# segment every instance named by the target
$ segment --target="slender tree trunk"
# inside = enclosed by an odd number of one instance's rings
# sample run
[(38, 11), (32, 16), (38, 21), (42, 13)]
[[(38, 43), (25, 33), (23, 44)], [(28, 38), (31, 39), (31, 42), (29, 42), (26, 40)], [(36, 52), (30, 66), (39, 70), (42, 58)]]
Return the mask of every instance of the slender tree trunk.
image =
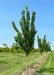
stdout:
[(28, 55), (26, 55), (26, 75), (28, 75)]

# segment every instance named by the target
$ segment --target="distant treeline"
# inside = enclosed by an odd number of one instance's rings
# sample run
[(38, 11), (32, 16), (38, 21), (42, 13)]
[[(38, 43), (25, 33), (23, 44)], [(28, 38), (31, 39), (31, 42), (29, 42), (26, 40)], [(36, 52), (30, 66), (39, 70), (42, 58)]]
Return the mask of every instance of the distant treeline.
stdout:
[[(23, 53), (25, 52), (21, 49), (20, 48), (16, 49), (14, 47), (8, 48), (10, 47), (4, 48), (6, 47), (0, 47), (0, 52), (10, 52), (17, 53), (15, 52), (19, 53)], [(41, 51), (37, 48), (38, 49), (34, 48), (31, 52), (33, 53), (34, 52), (39, 52)]]
[[(19, 53), (24, 53), (24, 51), (18, 47), (18, 48), (15, 46), (13, 45), (17, 43), (13, 43), (13, 44), (9, 49), (8, 45), (7, 47), (0, 47), (0, 52), (6, 52)], [(36, 52), (40, 52), (40, 49), (39, 48), (35, 48), (30, 52), (32, 53)], [(45, 50), (42, 51), (45, 52)], [(50, 49), (49, 51), (51, 51)]]

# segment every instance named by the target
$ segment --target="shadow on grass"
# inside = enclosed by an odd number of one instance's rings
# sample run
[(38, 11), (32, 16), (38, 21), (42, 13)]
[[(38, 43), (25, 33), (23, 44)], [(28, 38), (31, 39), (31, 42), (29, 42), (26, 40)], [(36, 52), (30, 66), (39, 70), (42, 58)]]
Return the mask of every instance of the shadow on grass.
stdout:
[(6, 64), (9, 62), (6, 61), (0, 61), (0, 64), (4, 64), (2, 63)]
[[(37, 71), (33, 74), (31, 75), (49, 75), (50, 74), (51, 75), (53, 74), (54, 75), (54, 68), (44, 68), (40, 69), (40, 71)], [(49, 74), (48, 74), (48, 73), (49, 73)]]
[(45, 72), (54, 73), (54, 68), (42, 68), (42, 70), (41, 68), (39, 72), (38, 70), (38, 73), (44, 73)]

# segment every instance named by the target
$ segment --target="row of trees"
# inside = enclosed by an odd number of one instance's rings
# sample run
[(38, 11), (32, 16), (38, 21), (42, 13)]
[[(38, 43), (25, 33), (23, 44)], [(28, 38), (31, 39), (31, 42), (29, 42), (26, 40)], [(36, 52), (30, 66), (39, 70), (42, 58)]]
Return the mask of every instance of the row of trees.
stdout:
[(41, 53), (44, 51), (46, 52), (51, 51), (50, 43), (48, 41), (47, 43), (46, 35), (44, 35), (44, 37), (41, 41), (41, 37), (40, 39), (38, 35), (37, 36), (38, 46)]

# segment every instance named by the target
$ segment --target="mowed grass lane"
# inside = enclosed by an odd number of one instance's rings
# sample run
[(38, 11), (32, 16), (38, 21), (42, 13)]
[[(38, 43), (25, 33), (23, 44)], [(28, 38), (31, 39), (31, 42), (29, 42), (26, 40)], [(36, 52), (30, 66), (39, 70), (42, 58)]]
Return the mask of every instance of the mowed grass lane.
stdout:
[(40, 70), (38, 75), (54, 75), (54, 53), (51, 53), (48, 58), (45, 64), (44, 63)]
[[(21, 53), (16, 53), (15, 52), (14, 57), (12, 53), (7, 53), (7, 56), (6, 53), (0, 53), (0, 67), (3, 69), (0, 69), (0, 75), (19, 75), (26, 67), (26, 57), (24, 53), (23, 54)], [(47, 54), (45, 53), (42, 54), (42, 55), (38, 52), (36, 53), (31, 53), (28, 58), (28, 66), (30, 66), (34, 64), (35, 62), (39, 60)], [(5, 67), (4, 68), (4, 66), (5, 66)]]

